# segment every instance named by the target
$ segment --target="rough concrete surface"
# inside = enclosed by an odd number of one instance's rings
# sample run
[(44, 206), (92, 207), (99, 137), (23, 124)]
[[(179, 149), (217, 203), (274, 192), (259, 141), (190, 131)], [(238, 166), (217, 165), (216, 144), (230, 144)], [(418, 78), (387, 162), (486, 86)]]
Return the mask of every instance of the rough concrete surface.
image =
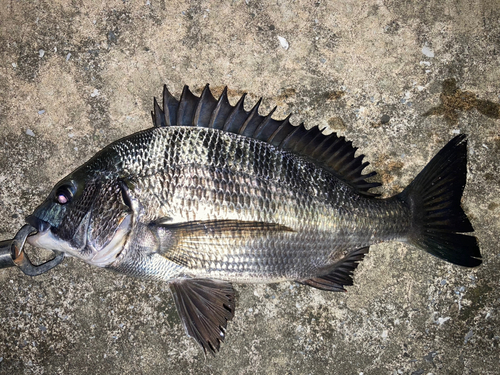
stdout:
[(500, 362), (500, 251), (500, 162), (500, 1), (437, 0), (416, 2), (401, 0), (291, 1), (106, 1), (0, 1), (0, 239), (11, 238), (55, 183), (109, 142), (151, 125), (152, 96), (159, 96), (164, 82), (178, 96), (186, 83), (198, 94), (207, 82), (218, 93), (228, 84), (231, 102), (248, 91), (248, 108), (263, 96), (263, 112), (278, 104), (275, 119), (293, 111), (292, 122), (328, 126), (354, 142), (379, 173), (384, 197), (399, 192), (455, 133), (469, 133), (469, 177), (462, 204), (476, 229), (485, 263), (476, 269), (455, 267), (399, 242), (374, 246), (355, 274), (355, 284), (345, 293), (329, 293), (290, 283), (274, 285), (236, 285), (238, 296), (235, 319), (228, 326), (227, 340), (216, 358), (207, 357), (184, 333), (165, 284), (131, 279), (70, 259), (44, 275), (32, 278), (15, 269), (0, 269), (0, 374), (263, 374), (499, 374)]

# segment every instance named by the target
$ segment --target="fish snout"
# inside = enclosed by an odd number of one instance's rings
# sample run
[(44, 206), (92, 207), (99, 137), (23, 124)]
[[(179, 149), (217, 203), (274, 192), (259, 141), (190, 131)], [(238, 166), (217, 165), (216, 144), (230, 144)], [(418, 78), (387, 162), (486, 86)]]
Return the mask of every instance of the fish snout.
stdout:
[(25, 221), (29, 224), (39, 232), (44, 232), (50, 229), (51, 225), (49, 222), (43, 220), (38, 217), (33, 215), (30, 215), (25, 218)]

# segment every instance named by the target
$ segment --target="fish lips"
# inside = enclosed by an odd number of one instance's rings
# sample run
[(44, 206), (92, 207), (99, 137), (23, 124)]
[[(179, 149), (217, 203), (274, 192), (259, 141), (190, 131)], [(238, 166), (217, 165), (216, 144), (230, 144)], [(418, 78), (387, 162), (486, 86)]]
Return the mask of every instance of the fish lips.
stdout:
[(33, 215), (28, 215), (25, 219), (26, 222), (33, 227), (39, 232), (44, 232), (50, 229), (51, 225), (49, 222), (43, 220), (38, 217)]

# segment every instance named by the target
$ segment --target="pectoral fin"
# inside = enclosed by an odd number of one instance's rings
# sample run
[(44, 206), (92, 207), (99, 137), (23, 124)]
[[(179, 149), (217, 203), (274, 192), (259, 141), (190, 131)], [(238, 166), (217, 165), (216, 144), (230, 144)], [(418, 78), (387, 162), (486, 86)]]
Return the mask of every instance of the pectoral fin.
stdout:
[(276, 223), (230, 220), (216, 220), (194, 221), (170, 224), (162, 219), (154, 222), (150, 227), (155, 228), (160, 240), (160, 253), (169, 260), (190, 269), (204, 269), (210, 266), (210, 262), (221, 260), (229, 248), (243, 246), (248, 242), (255, 239), (287, 232), (293, 232), (291, 228)]
[(206, 354), (207, 350), (214, 355), (220, 349), (220, 343), (224, 341), (227, 322), (233, 318), (234, 312), (234, 291), (232, 286), (229, 282), (204, 279), (183, 279), (170, 282), (170, 288), (174, 298), (178, 313), (183, 324), (187, 334), (195, 339), (201, 346)]
[(244, 232), (265, 231), (294, 231), (291, 229), (281, 224), (264, 222), (252, 221), (228, 220), (206, 220), (192, 221), (180, 223), (169, 223), (170, 218), (161, 218), (155, 222), (155, 224), (162, 227), (173, 231), (177, 231), (186, 235), (193, 235), (208, 234), (228, 232), (232, 232), (236, 234)]

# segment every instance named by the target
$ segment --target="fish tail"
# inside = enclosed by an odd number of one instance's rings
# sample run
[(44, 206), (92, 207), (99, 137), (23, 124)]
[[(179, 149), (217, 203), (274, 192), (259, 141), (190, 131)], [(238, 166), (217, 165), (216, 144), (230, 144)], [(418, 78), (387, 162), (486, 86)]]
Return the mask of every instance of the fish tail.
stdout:
[(466, 182), (467, 166), (467, 143), (466, 136), (462, 134), (455, 137), (445, 146), (438, 153), (398, 197), (411, 208), (412, 216), (412, 225), (406, 241), (439, 258), (455, 264), (467, 267), (474, 267), (481, 264), (481, 256), (476, 237), (462, 234), (464, 232), (473, 232), (474, 230), (460, 204), (461, 199)]

